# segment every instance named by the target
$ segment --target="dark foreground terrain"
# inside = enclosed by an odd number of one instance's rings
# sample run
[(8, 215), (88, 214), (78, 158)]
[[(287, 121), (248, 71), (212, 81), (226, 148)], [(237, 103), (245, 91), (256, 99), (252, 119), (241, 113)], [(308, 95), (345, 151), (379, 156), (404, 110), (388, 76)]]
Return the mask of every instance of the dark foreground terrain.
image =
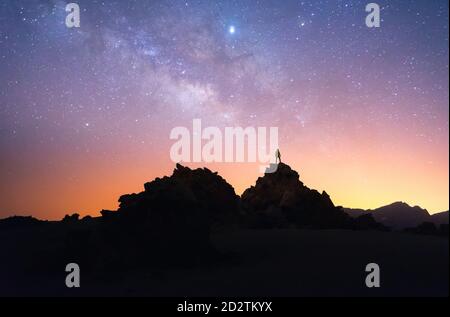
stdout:
[[(187, 267), (138, 269), (126, 273), (107, 272), (84, 273), (81, 266), (81, 289), (66, 289), (64, 266), (53, 272), (32, 264), (46, 256), (45, 252), (39, 231), (21, 241), (29, 249), (30, 243), (37, 247), (32, 254), (21, 254), (20, 247), (10, 247), (12, 239), (21, 240), (21, 231), (6, 235), (0, 232), (0, 247), (2, 254), (0, 265), (0, 296), (30, 295), (37, 296), (79, 296), (83, 295), (116, 296), (448, 296), (449, 247), (447, 238), (391, 232), (331, 230), (319, 230), (276, 229), (272, 230), (235, 230), (212, 235), (213, 244), (222, 255), (211, 260), (209, 264), (194, 265)], [(370, 289), (365, 286), (365, 265), (372, 262), (379, 264), (381, 271), (381, 289)]]

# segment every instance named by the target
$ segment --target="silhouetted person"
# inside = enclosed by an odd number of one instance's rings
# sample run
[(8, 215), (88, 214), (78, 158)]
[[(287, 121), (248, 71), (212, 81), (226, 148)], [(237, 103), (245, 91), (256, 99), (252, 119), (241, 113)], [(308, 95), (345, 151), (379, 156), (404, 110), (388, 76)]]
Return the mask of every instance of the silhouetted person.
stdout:
[(281, 154), (278, 148), (275, 153), (276, 159), (276, 163), (281, 163)]

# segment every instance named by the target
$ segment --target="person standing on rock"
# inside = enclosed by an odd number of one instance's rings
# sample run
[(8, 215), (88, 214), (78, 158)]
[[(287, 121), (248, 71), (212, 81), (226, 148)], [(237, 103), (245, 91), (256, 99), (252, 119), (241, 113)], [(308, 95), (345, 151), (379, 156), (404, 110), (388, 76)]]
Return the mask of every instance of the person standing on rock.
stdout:
[(276, 159), (276, 163), (281, 163), (281, 154), (279, 149), (277, 149), (275, 153)]

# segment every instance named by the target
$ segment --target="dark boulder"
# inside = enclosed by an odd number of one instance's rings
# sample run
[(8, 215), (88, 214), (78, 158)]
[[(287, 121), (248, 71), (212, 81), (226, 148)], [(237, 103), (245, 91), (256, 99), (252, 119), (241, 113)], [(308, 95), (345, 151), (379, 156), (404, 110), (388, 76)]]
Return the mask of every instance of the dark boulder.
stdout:
[(390, 229), (382, 224), (376, 221), (373, 216), (372, 214), (368, 213), (369, 214), (364, 214), (353, 219), (352, 224), (352, 229), (355, 230), (373, 230), (386, 231), (390, 231)]
[(79, 220), (80, 215), (77, 213), (73, 213), (75, 214), (69, 215), (66, 214), (62, 220), (62, 223), (72, 224), (78, 222)]

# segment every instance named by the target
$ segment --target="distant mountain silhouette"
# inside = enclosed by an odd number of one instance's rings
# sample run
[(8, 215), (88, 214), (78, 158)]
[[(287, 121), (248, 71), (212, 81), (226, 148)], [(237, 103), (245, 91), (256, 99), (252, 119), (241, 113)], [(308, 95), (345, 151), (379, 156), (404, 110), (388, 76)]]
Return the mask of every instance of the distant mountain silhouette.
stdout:
[(431, 222), (435, 224), (436, 225), (449, 224), (449, 211), (443, 211), (445, 212), (436, 213), (432, 215), (431, 216)]
[(430, 215), (426, 209), (423, 209), (418, 206), (412, 207), (403, 202), (397, 202), (372, 210), (355, 209), (349, 208), (344, 208), (345, 212), (352, 217), (358, 217), (365, 214), (371, 214), (377, 222), (379, 222), (395, 230), (401, 230), (407, 228), (416, 227), (425, 222), (430, 222), (439, 225), (448, 223), (448, 211), (438, 214)]

